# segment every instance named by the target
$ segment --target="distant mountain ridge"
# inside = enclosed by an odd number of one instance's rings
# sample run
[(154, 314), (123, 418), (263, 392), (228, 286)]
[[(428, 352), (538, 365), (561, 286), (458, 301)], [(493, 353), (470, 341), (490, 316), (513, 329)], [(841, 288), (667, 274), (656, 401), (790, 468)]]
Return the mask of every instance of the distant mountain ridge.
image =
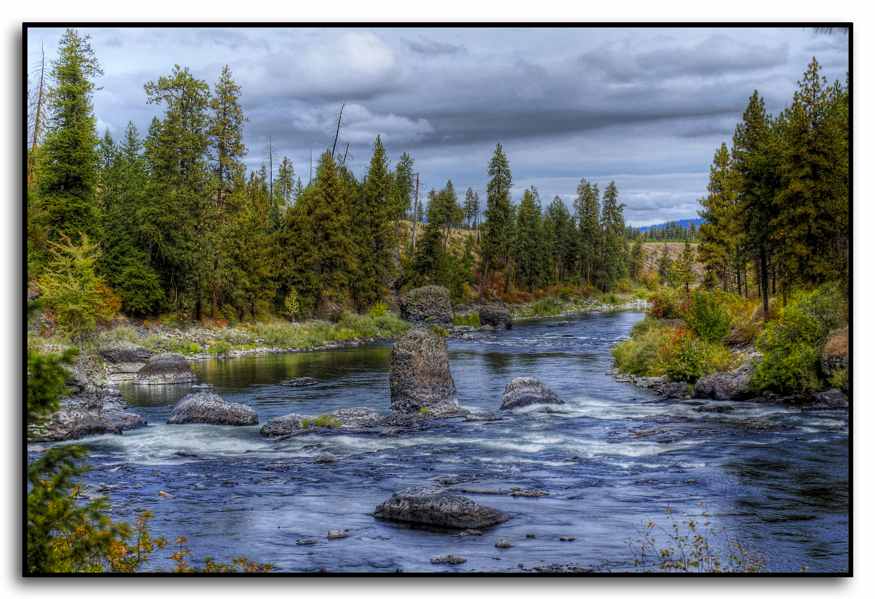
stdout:
[(653, 230), (659, 230), (664, 229), (672, 225), (676, 225), (688, 229), (694, 227), (699, 228), (704, 221), (704, 218), (689, 218), (685, 219), (680, 219), (657, 224), (638, 227), (638, 230), (643, 233)]

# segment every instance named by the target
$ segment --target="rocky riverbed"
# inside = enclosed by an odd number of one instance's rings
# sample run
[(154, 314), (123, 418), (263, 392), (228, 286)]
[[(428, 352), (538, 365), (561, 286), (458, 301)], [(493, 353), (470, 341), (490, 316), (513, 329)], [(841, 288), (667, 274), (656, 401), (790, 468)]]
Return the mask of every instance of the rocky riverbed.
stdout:
[[(626, 312), (538, 322), (469, 332), (464, 339), (448, 339), (448, 364), (459, 412), (443, 418), (418, 409), (392, 411), (392, 344), (322, 352), (262, 355), (191, 363), (197, 382), (160, 385), (120, 384), (125, 410), (149, 422), (145, 427), (85, 438), (92, 470), (83, 479), (83, 495), (108, 494), (114, 517), (132, 519), (138, 509), (153, 510), (155, 534), (187, 536), (194, 553), (226, 560), (241, 553), (285, 571), (574, 571), (635, 569), (630, 547), (647, 519), (660, 519), (666, 505), (686, 516), (708, 511), (710, 520), (765, 558), (772, 571), (833, 571), (845, 568), (847, 557), (847, 412), (843, 410), (804, 411), (795, 406), (709, 399), (669, 400), (613, 378), (609, 350), (642, 315)], [(181, 398), (204, 391), (253, 410), (259, 422), (168, 424)], [(476, 520), (446, 526), (447, 509), (454, 514), (496, 514), (478, 529)], [(262, 427), (293, 414), (299, 419), (283, 434), (264, 436)], [(553, 400), (501, 410), (502, 401), (539, 396)], [(510, 383), (518, 377), (536, 377), (547, 389), (532, 383)], [(31, 444), (31, 457), (47, 445)]]

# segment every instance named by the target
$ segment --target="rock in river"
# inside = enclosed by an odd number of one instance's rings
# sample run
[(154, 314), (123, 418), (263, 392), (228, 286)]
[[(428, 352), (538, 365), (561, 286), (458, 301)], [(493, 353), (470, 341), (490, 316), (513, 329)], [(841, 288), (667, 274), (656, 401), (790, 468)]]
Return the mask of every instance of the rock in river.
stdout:
[(193, 424), (197, 423), (206, 424), (245, 426), (257, 424), (258, 420), (256, 413), (252, 408), (244, 404), (227, 402), (218, 395), (210, 392), (200, 392), (187, 395), (175, 405), (167, 424)]
[(440, 528), (463, 529), (479, 529), (493, 526), (508, 520), (509, 516), (493, 508), (480, 505), (466, 497), (449, 493), (440, 488), (421, 487), (406, 489), (398, 492), (377, 507), (374, 514), (377, 518)]
[(390, 368), (390, 395), (391, 407), (393, 411), (407, 414), (419, 412), (434, 416), (445, 416), (459, 413), (459, 406), (455, 398), (455, 385), (450, 372), (446, 340), (433, 332), (423, 329), (413, 329), (400, 338), (393, 347)]
[(529, 377), (520, 377), (512, 380), (506, 387), (502, 399), (501, 409), (505, 410), (519, 408), (535, 404), (563, 404), (554, 391), (535, 378)]
[(754, 367), (753, 362), (749, 361), (733, 371), (725, 372), (719, 372), (704, 376), (697, 381), (694, 387), (693, 396), (697, 398), (712, 398), (717, 400), (734, 401), (748, 399), (753, 395), (750, 385)]
[(84, 392), (62, 401), (59, 409), (43, 424), (31, 426), (28, 431), (28, 435), (31, 439), (39, 441), (60, 441), (77, 439), (90, 435), (109, 434), (120, 434), (124, 431), (146, 426), (146, 419), (140, 415), (126, 411), (126, 405), (119, 391), (101, 388), (94, 391)]
[(182, 355), (173, 353), (162, 353), (151, 357), (147, 363), (137, 372), (136, 383), (141, 384), (175, 384), (196, 382), (197, 378), (191, 369), (187, 361)]
[(512, 328), (512, 320), (511, 315), (507, 307), (501, 303), (492, 303), (481, 306), (479, 310), (479, 317), (481, 325), (486, 325), (495, 327), (508, 329)]
[(348, 408), (341, 408), (329, 413), (316, 416), (306, 416), (293, 413), (272, 419), (260, 429), (260, 435), (268, 437), (283, 437), (304, 432), (315, 432), (342, 429), (346, 431), (364, 430), (383, 425), (384, 418), (378, 411), (364, 407), (352, 407)]
[(401, 317), (411, 322), (421, 324), (437, 324), (447, 326), (452, 325), (453, 315), (452, 306), (448, 290), (442, 286), (431, 285), (410, 290), (401, 297), (400, 304)]

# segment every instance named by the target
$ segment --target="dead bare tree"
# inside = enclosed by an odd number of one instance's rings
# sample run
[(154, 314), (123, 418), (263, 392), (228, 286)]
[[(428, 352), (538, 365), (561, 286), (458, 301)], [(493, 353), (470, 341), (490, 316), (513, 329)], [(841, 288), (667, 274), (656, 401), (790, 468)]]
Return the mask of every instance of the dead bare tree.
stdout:
[(334, 158), (340, 130), (342, 121), (342, 115), (345, 105), (345, 103), (341, 105), (339, 114), (337, 120), (336, 131), (331, 153), (332, 158)]
[(43, 44), (41, 51), (41, 58), (40, 65), (38, 69), (38, 83), (35, 92), (35, 97), (33, 104), (31, 129), (30, 149), (27, 166), (27, 182), (29, 186), (33, 183), (36, 150), (41, 141), (45, 126), (46, 96), (45, 71), (45, 53)]

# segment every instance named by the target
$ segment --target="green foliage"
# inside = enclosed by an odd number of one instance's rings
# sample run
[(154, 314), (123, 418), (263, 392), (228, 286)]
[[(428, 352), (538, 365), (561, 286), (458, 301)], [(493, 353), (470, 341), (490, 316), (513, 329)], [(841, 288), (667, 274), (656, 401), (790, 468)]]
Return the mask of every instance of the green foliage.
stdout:
[(663, 348), (660, 359), (664, 365), (665, 373), (671, 380), (693, 383), (701, 377), (714, 372), (730, 369), (732, 362), (732, 356), (728, 349), (721, 345), (704, 340), (688, 333), (673, 336), (668, 345)]
[(578, 242), (580, 275), (587, 284), (593, 284), (600, 269), (598, 256), (602, 253), (603, 234), (600, 222), (601, 211), (598, 186), (590, 183), (585, 179), (581, 179), (577, 189), (577, 196), (574, 202), (575, 215), (578, 226), (579, 235)]
[[(488, 173), (490, 178), (487, 187), (487, 201), (484, 222), (481, 233), (483, 272), (483, 279), (487, 279), (490, 273), (499, 272), (508, 266), (511, 254), (513, 234), (513, 208), (511, 202), (510, 192), (512, 185), (512, 175), (508, 160), (501, 144), (497, 144), (489, 164)], [(505, 280), (505, 288), (508, 287), (508, 273)]]
[(481, 326), (479, 312), (475, 311), (470, 312), (454, 314), (453, 323), (456, 326), (469, 326), (477, 328)]
[(698, 290), (693, 295), (686, 317), (686, 322), (697, 335), (706, 341), (720, 343), (726, 338), (730, 331), (731, 323), (731, 315), (717, 293)]
[(664, 287), (651, 294), (650, 300), (651, 304), (648, 315), (658, 319), (683, 319), (686, 312), (686, 304), (687, 300), (686, 296), (675, 289)]
[(849, 381), (847, 368), (841, 368), (834, 371), (830, 376), (828, 380), (830, 387), (841, 389), (847, 393), (848, 389), (848, 383)]
[(713, 526), (710, 515), (704, 513), (700, 516), (685, 517), (682, 521), (676, 518), (671, 508), (666, 508), (666, 524), (660, 525), (654, 520), (647, 520), (639, 537), (629, 543), (634, 555), (634, 565), (645, 572), (696, 573), (758, 573), (767, 569), (764, 557), (752, 552), (736, 539), (729, 538), (724, 531)]
[(218, 357), (227, 356), (231, 352), (232, 348), (230, 344), (223, 340), (218, 340), (209, 345), (208, 352), (213, 356)]
[(769, 390), (779, 393), (810, 392), (822, 388), (822, 383), (818, 365), (820, 352), (830, 332), (846, 322), (847, 306), (841, 291), (837, 285), (826, 285), (809, 292), (798, 292), (778, 316), (767, 323), (764, 331), (757, 337), (756, 346), (763, 355), (754, 372), (752, 383), (759, 390)]
[(40, 223), (47, 233), (48, 240), (58, 242), (64, 238), (77, 239), (82, 233), (98, 240), (100, 231), (100, 211), (95, 193), (98, 176), (98, 143), (92, 101), (95, 78), (103, 73), (92, 49), (89, 37), (81, 35), (74, 29), (67, 29), (60, 40), (57, 60), (53, 64), (51, 74), (54, 83), (49, 93), (49, 122), (44, 144), (40, 149), (40, 160), (38, 182), (38, 195)]
[(301, 420), (301, 427), (305, 429), (310, 428), (327, 428), (336, 429), (341, 427), (342, 423), (336, 416), (328, 414), (324, 414), (313, 418), (305, 418)]
[(647, 318), (633, 328), (631, 338), (616, 345), (612, 351), (616, 366), (620, 372), (641, 376), (668, 376), (671, 380), (692, 383), (702, 376), (718, 371), (726, 370), (734, 366), (731, 352), (722, 345), (701, 339), (685, 328), (665, 325), (654, 319)]
[(389, 309), (388, 305), (384, 302), (376, 302), (368, 311), (367, 315), (371, 318), (380, 318), (385, 316), (389, 313)]
[(39, 424), (59, 408), (59, 399), (65, 392), (68, 373), (65, 367), (71, 365), (78, 351), (74, 349), (69, 349), (60, 354), (44, 354), (30, 349), (27, 353), (27, 375), (28, 379), (26, 403), (26, 412), (28, 425)]
[(96, 272), (96, 263), (100, 256), (99, 249), (85, 234), (77, 245), (63, 235), (60, 242), (50, 242), (51, 257), (47, 269), (38, 281), (42, 294), (41, 299), (45, 307), (53, 312), (61, 329), (75, 339), (80, 340), (93, 332), (99, 322), (106, 322), (112, 319), (119, 307), (117, 299)]
[(525, 191), (521, 202), (516, 212), (516, 235), (512, 253), (515, 269), (516, 283), (530, 292), (546, 283), (548, 251), (545, 243), (540, 202), (537, 192), (533, 187)]
[(638, 376), (661, 376), (665, 372), (659, 358), (662, 348), (668, 345), (672, 334), (672, 329), (659, 324), (651, 319), (646, 319), (636, 325), (632, 332), (632, 338), (621, 342), (614, 346), (612, 353), (617, 369), (621, 372)]

